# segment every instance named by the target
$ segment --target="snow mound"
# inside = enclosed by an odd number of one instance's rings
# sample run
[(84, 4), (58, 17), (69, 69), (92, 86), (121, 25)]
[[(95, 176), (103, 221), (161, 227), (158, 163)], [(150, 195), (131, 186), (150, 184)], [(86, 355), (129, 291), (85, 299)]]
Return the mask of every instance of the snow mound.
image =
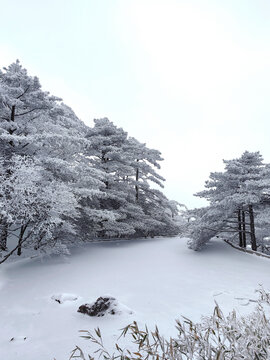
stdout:
[(78, 296), (73, 294), (66, 293), (62, 293), (62, 294), (53, 295), (52, 294), (51, 299), (59, 303), (60, 304), (62, 304), (68, 301), (74, 301), (78, 300)]
[(129, 309), (129, 308), (122, 304), (116, 299), (114, 297), (105, 295), (98, 298), (95, 302), (88, 304), (81, 305), (78, 310), (78, 312), (89, 315), (90, 316), (95, 316), (100, 317), (106, 315), (116, 315), (129, 314), (133, 314), (132, 310)]

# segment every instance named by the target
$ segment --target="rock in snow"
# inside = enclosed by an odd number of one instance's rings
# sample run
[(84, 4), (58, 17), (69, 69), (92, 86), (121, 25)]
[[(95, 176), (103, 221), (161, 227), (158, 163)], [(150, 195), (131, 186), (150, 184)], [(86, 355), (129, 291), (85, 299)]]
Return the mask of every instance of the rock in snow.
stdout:
[(114, 297), (108, 296), (102, 296), (104, 297), (99, 297), (96, 301), (90, 304), (85, 304), (80, 306), (78, 310), (78, 312), (89, 315), (90, 316), (95, 316), (99, 317), (103, 316), (107, 314), (115, 315), (119, 315), (123, 313), (124, 312), (130, 314), (134, 313), (133, 312), (125, 306), (119, 303)]

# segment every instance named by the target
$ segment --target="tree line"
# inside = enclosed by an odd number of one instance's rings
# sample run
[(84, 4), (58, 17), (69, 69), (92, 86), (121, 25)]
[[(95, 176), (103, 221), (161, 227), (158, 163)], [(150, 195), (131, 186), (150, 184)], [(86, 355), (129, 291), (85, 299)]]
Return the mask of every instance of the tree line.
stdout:
[(69, 244), (103, 238), (136, 237), (163, 235), (176, 235), (180, 229), (175, 219), (178, 213), (178, 202), (168, 200), (164, 194), (156, 187), (163, 188), (164, 179), (158, 172), (162, 158), (158, 150), (151, 149), (126, 133), (123, 129), (116, 126), (106, 118), (94, 120), (94, 127), (86, 126), (76, 115), (71, 108), (64, 104), (60, 98), (51, 95), (42, 89), (38, 78), (29, 75), (18, 61), (0, 71), (0, 253), (4, 262), (13, 253), (20, 255), (25, 248), (41, 251), (66, 252)]

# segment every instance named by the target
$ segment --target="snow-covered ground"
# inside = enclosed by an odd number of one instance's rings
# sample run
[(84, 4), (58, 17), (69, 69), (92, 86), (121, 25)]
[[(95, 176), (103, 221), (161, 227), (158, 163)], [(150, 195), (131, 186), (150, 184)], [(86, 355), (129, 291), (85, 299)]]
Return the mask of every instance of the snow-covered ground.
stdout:
[[(162, 333), (169, 336), (175, 334), (174, 319), (184, 315), (196, 321), (200, 320), (201, 315), (211, 315), (215, 299), (226, 313), (234, 308), (242, 314), (252, 310), (256, 297), (254, 290), (262, 283), (267, 290), (270, 286), (270, 260), (243, 253), (232, 248), (220, 240), (213, 241), (202, 252), (194, 252), (186, 248), (186, 239), (171, 238), (165, 239), (138, 240), (129, 242), (91, 244), (81, 248), (74, 249), (71, 256), (67, 258), (55, 256), (40, 261), (40, 259), (25, 260), (0, 266), (0, 360), (68, 360), (71, 350), (78, 345), (87, 351), (92, 347), (91, 343), (80, 338), (77, 330), (92, 330), (99, 326), (106, 344), (110, 348), (120, 335), (118, 330), (134, 320), (141, 324), (158, 325)], [(98, 318), (81, 314), (76, 311), (81, 304), (93, 302), (99, 297), (106, 294), (111, 295), (131, 311), (124, 311), (119, 315), (109, 315)]]

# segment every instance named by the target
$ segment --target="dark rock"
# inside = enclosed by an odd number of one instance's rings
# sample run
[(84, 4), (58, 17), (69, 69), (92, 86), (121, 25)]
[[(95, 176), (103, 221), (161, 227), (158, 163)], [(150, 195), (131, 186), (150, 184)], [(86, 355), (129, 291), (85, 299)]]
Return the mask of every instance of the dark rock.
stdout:
[(104, 316), (106, 312), (107, 312), (113, 315), (115, 314), (115, 310), (113, 309), (116, 305), (116, 299), (112, 297), (99, 297), (94, 303), (81, 305), (78, 310), (78, 312), (89, 315), (90, 316), (95, 316), (99, 317)]

